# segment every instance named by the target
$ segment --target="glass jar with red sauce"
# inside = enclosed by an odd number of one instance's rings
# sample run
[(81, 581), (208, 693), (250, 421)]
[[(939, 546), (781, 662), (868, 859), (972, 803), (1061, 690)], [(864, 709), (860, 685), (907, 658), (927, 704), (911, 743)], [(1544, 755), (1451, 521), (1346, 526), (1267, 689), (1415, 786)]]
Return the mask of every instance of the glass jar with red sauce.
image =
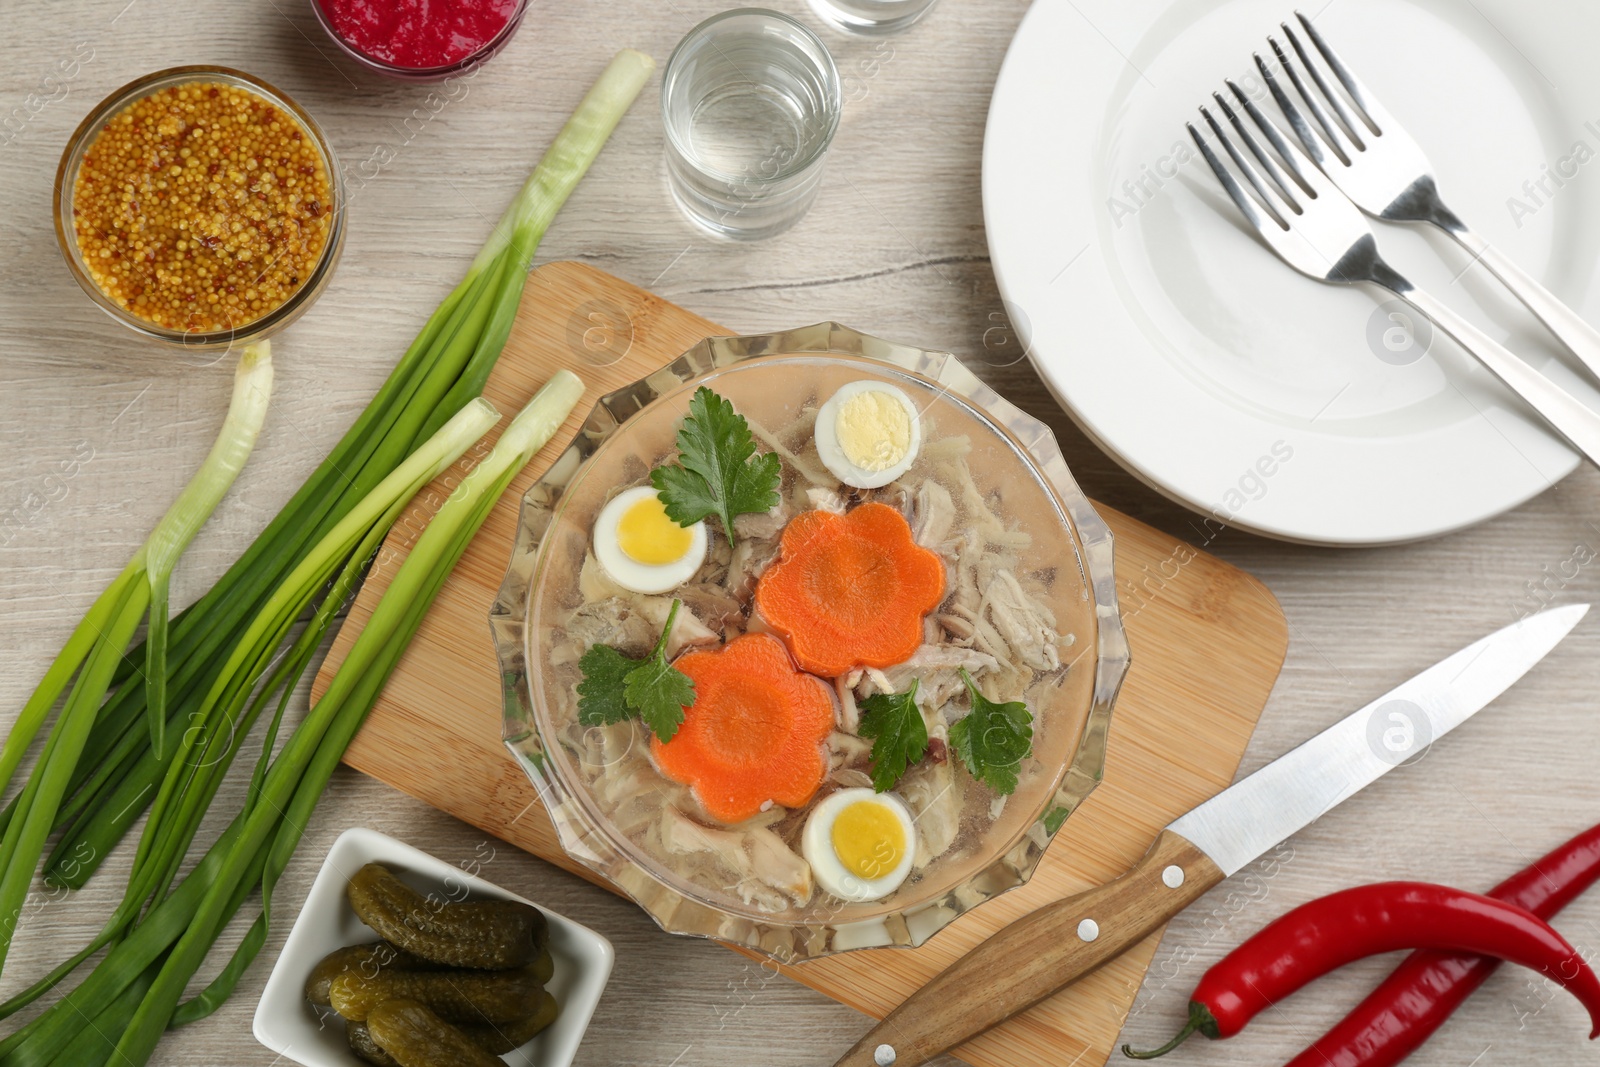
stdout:
[(369, 69), (406, 80), (433, 81), (467, 70), (495, 55), (515, 35), (529, 0), (311, 0), (311, 6), (327, 32), (348, 55)]

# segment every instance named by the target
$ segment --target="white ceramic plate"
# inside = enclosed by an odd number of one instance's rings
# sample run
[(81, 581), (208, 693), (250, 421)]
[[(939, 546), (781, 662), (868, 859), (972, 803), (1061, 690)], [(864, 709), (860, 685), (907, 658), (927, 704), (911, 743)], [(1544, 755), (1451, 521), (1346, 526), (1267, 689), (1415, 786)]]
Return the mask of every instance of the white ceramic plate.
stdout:
[[(254, 1017), (253, 1032), (263, 1045), (307, 1067), (360, 1067), (364, 1063), (349, 1050), (340, 1021), (324, 1022), (303, 996), (304, 982), (316, 963), (335, 948), (378, 940), (376, 934), (357, 919), (344, 894), (350, 877), (368, 862), (381, 862), (421, 893), (438, 893), (448, 900), (494, 898), (534, 903), (381, 833), (359, 828), (344, 832), (331, 848), (270, 975)], [(569, 1067), (611, 972), (615, 954), (609, 942), (594, 931), (541, 907), (549, 922), (551, 951), (556, 969), (547, 987), (562, 1007), (557, 1020), (530, 1043), (502, 1058), (516, 1067)]]
[[(1409, 333), (1377, 290), (1323, 285), (1292, 272), (1246, 229), (1183, 129), (1224, 78), (1253, 76), (1252, 55), (1293, 9), (1269, 0), (1036, 0), (1011, 46), (993, 95), (983, 160), (984, 209), (994, 268), (1017, 329), (1043, 379), (1086, 433), (1139, 477), (1176, 500), (1221, 521), (1277, 537), (1322, 544), (1378, 544), (1426, 538), (1481, 521), (1527, 500), (1573, 470), (1578, 458), (1492, 377), (1441, 334)], [(1600, 70), (1592, 46), (1600, 37), (1600, 5), (1554, 0), (1308, 0), (1306, 9), (1328, 40), (1429, 153), (1449, 205), (1592, 322), (1600, 322)], [(1444, 235), (1376, 222), (1380, 246), (1392, 264), (1599, 409), (1600, 395), (1538, 323)], [(1243, 85), (1274, 111), (1258, 76)]]

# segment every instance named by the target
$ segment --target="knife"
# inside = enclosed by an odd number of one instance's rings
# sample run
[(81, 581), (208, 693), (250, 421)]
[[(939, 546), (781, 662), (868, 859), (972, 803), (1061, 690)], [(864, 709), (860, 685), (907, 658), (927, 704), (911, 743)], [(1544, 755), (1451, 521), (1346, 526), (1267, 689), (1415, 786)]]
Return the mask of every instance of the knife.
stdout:
[(1010, 1018), (1127, 951), (1213, 887), (1396, 766), (1420, 755), (1426, 747), (1498, 697), (1558, 644), (1589, 610), (1581, 603), (1530, 615), (1451, 655), (1170, 823), (1134, 868), (1109, 883), (1037, 909), (987, 938), (890, 1013), (844, 1056), (834, 1067), (915, 1067)]

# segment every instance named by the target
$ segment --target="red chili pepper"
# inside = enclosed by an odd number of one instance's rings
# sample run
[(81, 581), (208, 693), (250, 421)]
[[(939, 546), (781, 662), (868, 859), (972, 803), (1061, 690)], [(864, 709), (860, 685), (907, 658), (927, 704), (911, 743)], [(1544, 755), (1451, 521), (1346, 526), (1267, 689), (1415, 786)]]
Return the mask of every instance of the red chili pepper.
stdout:
[(1169, 1044), (1150, 1052), (1136, 1052), (1125, 1045), (1123, 1052), (1132, 1058), (1150, 1058), (1166, 1053), (1197, 1031), (1212, 1039), (1237, 1034), (1257, 1014), (1317, 978), (1361, 958), (1408, 948), (1424, 948), (1491, 956), (1541, 971), (1574, 994), (1591, 1013), (1592, 1037), (1600, 1035), (1600, 980), (1574, 948), (1545, 922), (1524, 909), (1477, 894), (1426, 883), (1392, 882), (1353, 888), (1313, 901), (1284, 914), (1205, 973), (1192, 996), (1188, 1024)]
[[(1285, 1067), (1393, 1067), (1419, 1048), (1498, 967), (1501, 961), (1484, 956), (1421, 949), (1410, 956), (1342, 1021)], [(1578, 835), (1490, 891), (1487, 896), (1525, 908), (1547, 921), (1600, 878), (1600, 825)]]

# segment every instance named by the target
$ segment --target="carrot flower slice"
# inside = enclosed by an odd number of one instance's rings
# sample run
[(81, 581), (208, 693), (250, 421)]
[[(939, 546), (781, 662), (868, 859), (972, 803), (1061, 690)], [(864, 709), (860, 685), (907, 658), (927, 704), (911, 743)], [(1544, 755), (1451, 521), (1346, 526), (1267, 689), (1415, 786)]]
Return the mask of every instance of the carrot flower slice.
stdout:
[(888, 668), (909, 658), (923, 640), (923, 618), (943, 600), (945, 572), (940, 556), (916, 544), (906, 519), (893, 507), (871, 501), (841, 515), (818, 509), (799, 514), (783, 529), (779, 557), (760, 578), (755, 595), (756, 606), (767, 623), (784, 638), (798, 665), (822, 677), (836, 677), (858, 667)]
[(742, 635), (718, 650), (691, 650), (677, 659), (673, 665), (694, 681), (696, 697), (676, 735), (667, 743), (651, 737), (651, 753), (660, 772), (669, 779), (692, 786), (706, 814), (724, 823), (738, 823), (756, 815), (768, 801), (795, 808), (809, 802), (827, 774), (828, 762), (823, 745), (836, 723), (831, 687), (817, 677), (796, 670), (785, 645), (767, 633)]

